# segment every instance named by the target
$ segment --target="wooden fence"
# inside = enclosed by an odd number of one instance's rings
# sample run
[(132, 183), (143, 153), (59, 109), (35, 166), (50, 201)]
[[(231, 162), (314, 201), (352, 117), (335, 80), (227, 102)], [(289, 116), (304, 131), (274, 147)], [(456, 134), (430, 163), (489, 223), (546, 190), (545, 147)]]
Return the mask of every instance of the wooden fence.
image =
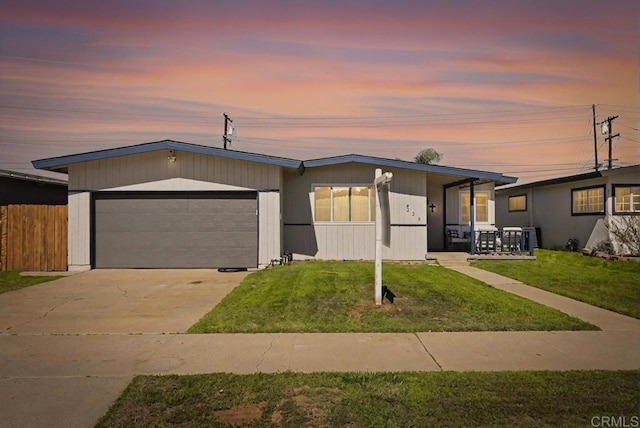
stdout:
[(5, 271), (67, 271), (67, 243), (68, 225), (67, 206), (29, 205), (9, 205), (0, 207), (0, 270)]

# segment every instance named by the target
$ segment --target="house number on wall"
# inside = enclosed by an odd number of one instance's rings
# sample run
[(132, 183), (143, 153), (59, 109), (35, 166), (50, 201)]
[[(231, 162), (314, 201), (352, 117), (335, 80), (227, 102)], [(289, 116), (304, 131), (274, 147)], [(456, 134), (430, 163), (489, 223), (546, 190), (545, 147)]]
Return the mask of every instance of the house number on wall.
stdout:
[[(415, 211), (411, 211), (410, 206), (408, 203), (406, 206), (406, 213), (411, 213), (411, 216), (414, 217), (416, 216)], [(418, 217), (417, 221), (420, 222), (421, 222), (421, 217)]]

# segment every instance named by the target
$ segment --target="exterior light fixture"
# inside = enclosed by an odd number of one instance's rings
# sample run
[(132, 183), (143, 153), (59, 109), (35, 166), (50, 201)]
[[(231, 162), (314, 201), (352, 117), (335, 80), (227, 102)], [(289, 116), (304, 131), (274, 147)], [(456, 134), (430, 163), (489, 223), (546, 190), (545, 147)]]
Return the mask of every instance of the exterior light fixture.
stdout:
[(167, 158), (170, 162), (175, 162), (176, 160), (176, 158), (175, 153), (173, 149), (170, 149)]

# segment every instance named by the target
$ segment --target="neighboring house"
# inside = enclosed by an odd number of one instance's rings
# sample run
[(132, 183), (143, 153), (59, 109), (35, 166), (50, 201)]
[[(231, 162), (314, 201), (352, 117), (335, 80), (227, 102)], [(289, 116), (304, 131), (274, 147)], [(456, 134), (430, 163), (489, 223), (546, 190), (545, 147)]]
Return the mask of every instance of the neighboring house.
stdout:
[[(445, 225), (472, 223), (494, 226), (494, 186), (516, 182), (514, 178), (495, 173), (356, 155), (351, 155), (304, 161), (164, 140), (157, 142), (33, 161), (36, 168), (69, 173), (69, 270), (118, 267), (141, 268), (255, 267), (265, 266), (288, 250), (297, 258), (348, 259), (374, 259), (375, 192), (372, 184), (376, 167), (394, 173), (390, 188), (391, 224), (391, 247), (384, 249), (383, 258), (397, 260), (424, 260), (428, 251), (445, 249)], [(476, 193), (476, 215), (471, 217), (470, 190)]]
[(515, 226), (524, 227), (535, 227), (539, 229), (541, 247), (555, 249), (565, 248), (569, 239), (578, 239), (578, 248), (585, 247), (598, 221), (602, 222), (611, 217), (616, 218), (640, 214), (640, 165), (635, 165), (546, 180), (504, 188), (496, 189), (496, 222), (499, 227)]
[(0, 206), (6, 206), (10, 204), (28, 204), (51, 205), (67, 205), (67, 182), (61, 180), (30, 174), (20, 173), (12, 171), (0, 170)]

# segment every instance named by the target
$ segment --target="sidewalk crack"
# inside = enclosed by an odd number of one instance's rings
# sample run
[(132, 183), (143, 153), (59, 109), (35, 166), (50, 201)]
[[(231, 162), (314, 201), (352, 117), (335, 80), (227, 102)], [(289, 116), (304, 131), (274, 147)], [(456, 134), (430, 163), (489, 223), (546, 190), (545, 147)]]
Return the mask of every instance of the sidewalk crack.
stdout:
[(268, 347), (263, 352), (259, 362), (258, 362), (255, 367), (257, 372), (258, 371), (260, 370), (260, 367), (263, 363), (268, 352), (272, 349), (275, 339), (276, 338), (272, 337)]
[(413, 333), (416, 337), (422, 346), (423, 348), (435, 363), (441, 371), (445, 371), (444, 370), (442, 366), (428, 349), (426, 345), (417, 333)]

